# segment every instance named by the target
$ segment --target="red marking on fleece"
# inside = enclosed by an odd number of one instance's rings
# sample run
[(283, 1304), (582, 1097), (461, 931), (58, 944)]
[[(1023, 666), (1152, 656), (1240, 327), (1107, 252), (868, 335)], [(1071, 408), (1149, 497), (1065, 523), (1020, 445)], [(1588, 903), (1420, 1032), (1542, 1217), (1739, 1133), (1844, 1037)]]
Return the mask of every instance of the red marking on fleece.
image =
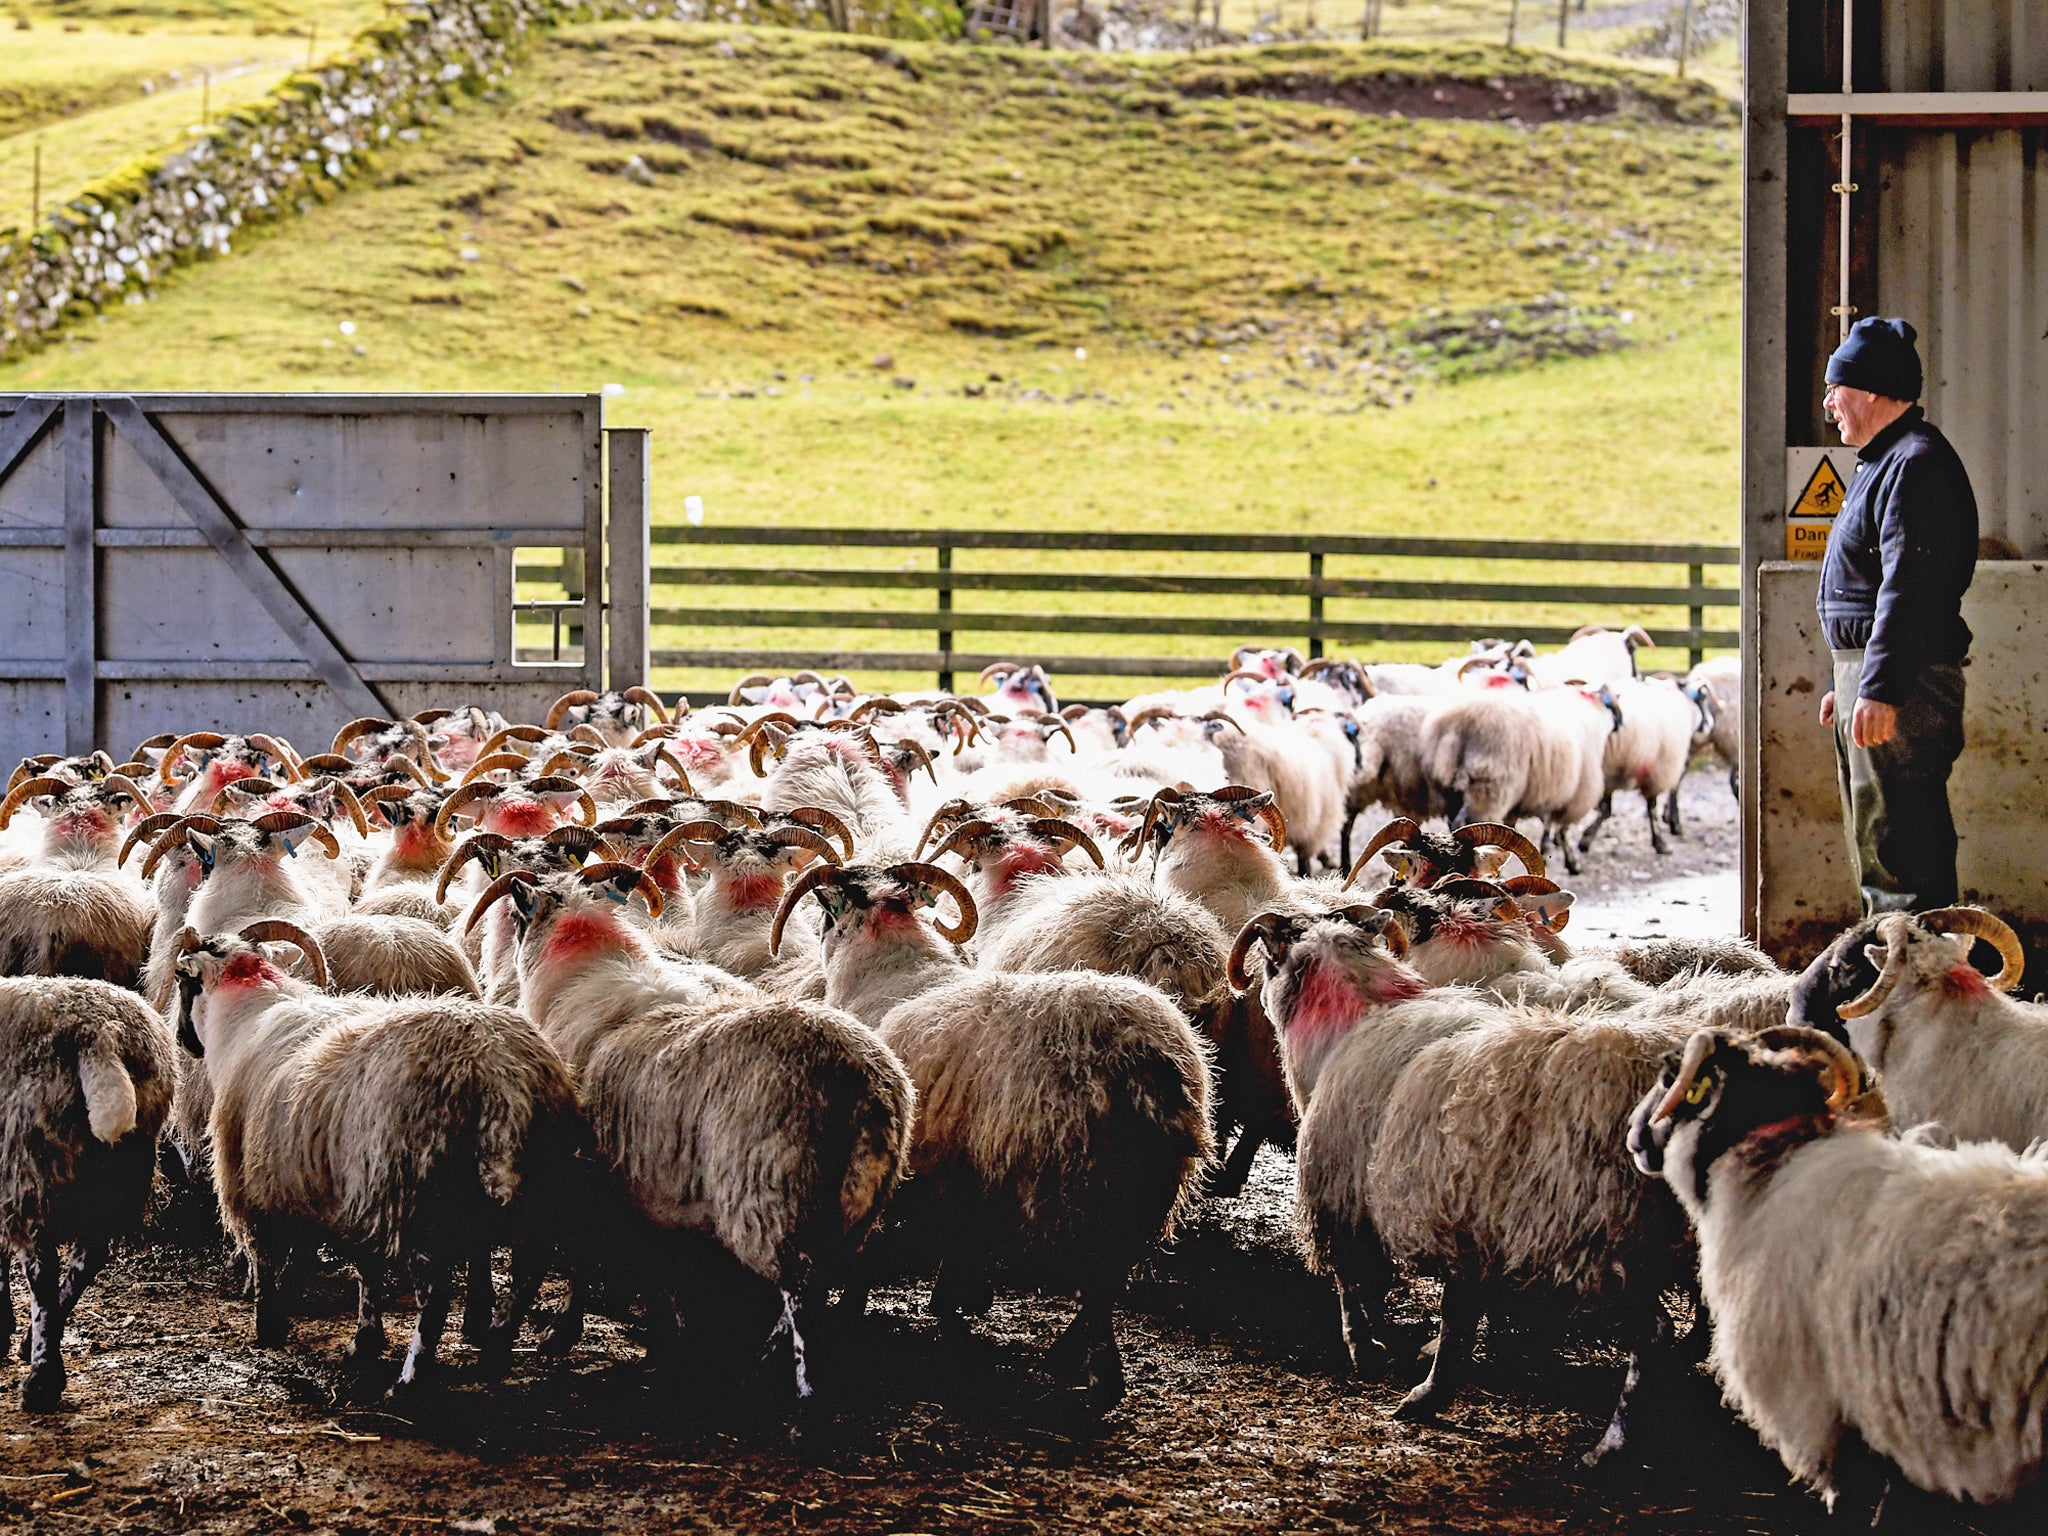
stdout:
[(1943, 979), (1942, 992), (1944, 997), (1955, 1000), (1984, 998), (1993, 994), (1987, 979), (1971, 965), (1959, 964), (1950, 968)]
[(722, 762), (725, 754), (720, 747), (702, 738), (678, 737), (669, 740), (667, 744), (672, 753), (687, 767), (708, 766)]
[(1348, 973), (1339, 967), (1328, 963), (1314, 963), (1298, 986), (1286, 1028), (1289, 1036), (1303, 1041), (1346, 1032), (1358, 1022), (1364, 1010), (1364, 998)]
[(783, 895), (783, 882), (779, 876), (761, 874), (741, 876), (729, 876), (722, 882), (727, 903), (737, 910), (754, 910), (777, 907)]
[(1197, 830), (1204, 834), (1240, 843), (1248, 843), (1252, 841), (1243, 822), (1230, 813), (1210, 810), (1202, 813), (1195, 825)]
[(111, 829), (106, 815), (94, 806), (66, 811), (52, 818), (48, 825), (49, 833), (61, 839), (96, 841)]
[(1050, 848), (1030, 841), (1020, 841), (1009, 846), (990, 872), (990, 881), (993, 893), (1006, 894), (1024, 877), (1062, 870), (1061, 860)]
[(558, 819), (553, 811), (536, 800), (501, 796), (486, 812), (483, 822), (487, 829), (509, 838), (536, 837), (544, 836), (558, 825)]
[(230, 783), (257, 776), (254, 768), (248, 765), (229, 761), (216, 761), (208, 766), (204, 777), (209, 799)]
[(434, 834), (430, 823), (415, 820), (402, 824), (397, 830), (394, 840), (394, 852), (400, 861), (424, 867), (436, 866), (440, 863), (441, 844)]
[(543, 963), (552, 965), (587, 960), (626, 947), (626, 938), (617, 920), (600, 912), (588, 911), (566, 915), (555, 924), (544, 950)]
[(216, 990), (245, 989), (271, 985), (282, 979), (282, 973), (258, 953), (246, 953), (235, 956), (223, 968), (216, 984)]

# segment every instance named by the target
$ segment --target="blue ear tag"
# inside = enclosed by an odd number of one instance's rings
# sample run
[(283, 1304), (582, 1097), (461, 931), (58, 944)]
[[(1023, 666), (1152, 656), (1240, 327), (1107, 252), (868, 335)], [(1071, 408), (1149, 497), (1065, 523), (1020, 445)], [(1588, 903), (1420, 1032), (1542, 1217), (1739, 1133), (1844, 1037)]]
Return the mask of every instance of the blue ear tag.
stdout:
[(295, 831), (286, 831), (275, 834), (278, 840), (284, 847), (288, 855), (295, 858), (298, 844), (304, 841), (311, 828), (306, 828)]
[(214, 851), (210, 840), (201, 841), (198, 837), (188, 837), (188, 845), (199, 859), (204, 869), (210, 872), (214, 866)]
[(620, 892), (615, 888), (609, 885), (599, 887), (606, 898), (622, 906), (628, 904), (628, 896)]

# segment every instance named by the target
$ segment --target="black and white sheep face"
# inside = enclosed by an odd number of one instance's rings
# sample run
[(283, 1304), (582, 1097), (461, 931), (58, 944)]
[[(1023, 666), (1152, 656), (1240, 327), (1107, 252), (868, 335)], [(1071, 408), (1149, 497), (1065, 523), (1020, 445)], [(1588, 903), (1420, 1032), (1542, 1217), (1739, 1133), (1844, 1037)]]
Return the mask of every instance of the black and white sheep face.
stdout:
[(1725, 1155), (1746, 1147), (1765, 1154), (1764, 1140), (1805, 1139), (1828, 1130), (1833, 1112), (1861, 1094), (1861, 1072), (1846, 1049), (1831, 1036), (1787, 1026), (1750, 1039), (1722, 1030), (1700, 1030), (1681, 1053), (1667, 1055), (1658, 1083), (1638, 1105), (1627, 1132), (1627, 1148), (1641, 1173), (1663, 1177), (1697, 1221), (1707, 1209), (1711, 1171)]
[(1788, 1022), (1827, 1032), (1846, 1043), (1848, 1034), (1838, 1011), (1840, 1004), (1867, 993), (1877, 980), (1885, 950), (1878, 944), (1874, 961), (1869, 953), (1876, 939), (1877, 918), (1866, 918), (1840, 935), (1802, 972), (1793, 985), (1788, 1006)]
[[(1858, 1039), (1851, 1025), (1859, 1021), (1880, 1021), (1916, 999), (1929, 997), (1969, 1006), (2020, 984), (2024, 960), (2019, 939), (2001, 919), (1979, 908), (1957, 907), (1911, 915), (1892, 913), (1864, 920), (1837, 939), (1796, 980), (1789, 1005), (1789, 1020), (1827, 1031), (1862, 1050), (1872, 1042)], [(1980, 940), (1999, 955), (2001, 969), (1988, 977), (1972, 963)]]

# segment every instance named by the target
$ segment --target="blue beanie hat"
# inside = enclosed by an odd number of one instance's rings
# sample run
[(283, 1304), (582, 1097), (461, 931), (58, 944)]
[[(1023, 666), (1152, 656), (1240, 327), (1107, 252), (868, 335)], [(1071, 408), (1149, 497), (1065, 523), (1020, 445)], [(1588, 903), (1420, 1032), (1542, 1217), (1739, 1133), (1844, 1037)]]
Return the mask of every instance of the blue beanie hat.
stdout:
[(1829, 358), (1825, 376), (1828, 383), (1852, 387), (1897, 400), (1917, 401), (1922, 391), (1922, 366), (1915, 347), (1917, 333), (1906, 320), (1871, 317), (1857, 321), (1847, 336)]

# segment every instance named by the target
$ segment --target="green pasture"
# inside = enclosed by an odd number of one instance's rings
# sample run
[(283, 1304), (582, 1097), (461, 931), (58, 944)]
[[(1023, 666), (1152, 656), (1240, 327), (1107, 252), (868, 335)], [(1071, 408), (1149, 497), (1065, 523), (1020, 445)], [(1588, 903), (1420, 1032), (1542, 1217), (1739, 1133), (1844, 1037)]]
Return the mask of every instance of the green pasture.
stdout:
[[(234, 259), (184, 269), (156, 295), (0, 369), (0, 388), (613, 389), (608, 419), (653, 428), (656, 520), (679, 523), (693, 495), (712, 525), (955, 526), (1208, 532), (1268, 530), (1729, 543), (1736, 528), (1738, 144), (1721, 98), (1651, 71), (1492, 47), (1282, 45), (1224, 55), (1097, 57), (637, 23), (574, 28), (536, 38), (510, 89), (457, 111), (328, 206), (242, 237)], [(1538, 68), (1625, 103), (1617, 114), (1530, 129), (1497, 122), (1390, 118), (1294, 98), (1385, 71), (1480, 82)], [(1224, 615), (1277, 624), (1306, 611), (1303, 599), (997, 592), (960, 594), (962, 613)], [(1301, 559), (961, 553), (955, 569), (1300, 576)], [(656, 607), (928, 609), (930, 590), (663, 586)], [(930, 650), (932, 631), (668, 628), (656, 647)], [(1220, 655), (1222, 639), (959, 633), (961, 651)], [(669, 548), (656, 564), (924, 569), (930, 552)], [(1331, 560), (1326, 576), (1557, 581), (1562, 569)], [(1493, 620), (1475, 605), (1330, 601), (1330, 619)], [(1500, 625), (1677, 619), (1671, 611), (1516, 608)], [(1681, 585), (1682, 567), (1580, 571), (1612, 584)], [(726, 675), (665, 673), (663, 687), (712, 688)]]

